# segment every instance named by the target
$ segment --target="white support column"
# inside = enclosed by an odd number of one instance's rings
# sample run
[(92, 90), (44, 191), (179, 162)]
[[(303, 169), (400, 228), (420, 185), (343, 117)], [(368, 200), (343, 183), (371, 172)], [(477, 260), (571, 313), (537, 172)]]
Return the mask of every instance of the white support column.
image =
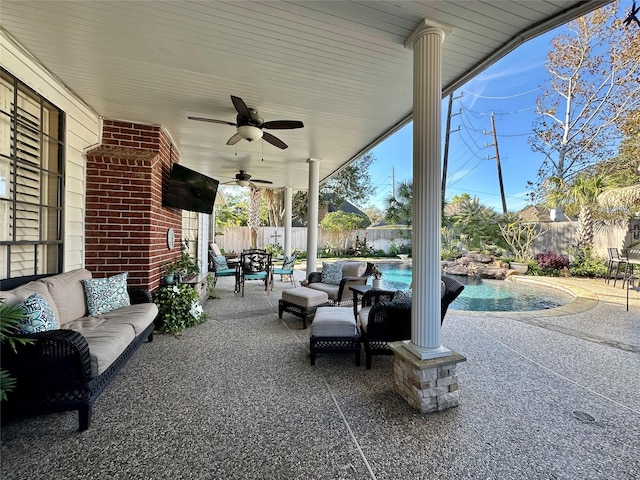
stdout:
[(291, 187), (286, 187), (284, 190), (284, 255), (287, 256), (291, 255), (292, 248), (291, 247), (292, 219), (292, 191), (293, 191)]
[(198, 265), (202, 274), (206, 274), (208, 271), (208, 253), (209, 237), (210, 223), (211, 215), (199, 214), (198, 217), (198, 243), (196, 247), (198, 261)]
[(425, 20), (416, 29), (404, 45), (413, 49), (414, 72), (413, 79), (413, 186), (414, 193), (413, 206), (413, 259), (412, 332), (411, 341), (406, 344), (407, 348), (421, 360), (449, 356), (452, 352), (440, 344), (440, 298), (441, 264), (440, 249), (441, 235), (441, 102), (442, 98), (441, 75), (442, 42), (450, 28), (430, 23)]
[(308, 198), (308, 206), (307, 211), (308, 215), (307, 236), (307, 253), (306, 274), (308, 278), (310, 273), (316, 271), (317, 259), (318, 225), (319, 201), (319, 159), (308, 159), (309, 169)]

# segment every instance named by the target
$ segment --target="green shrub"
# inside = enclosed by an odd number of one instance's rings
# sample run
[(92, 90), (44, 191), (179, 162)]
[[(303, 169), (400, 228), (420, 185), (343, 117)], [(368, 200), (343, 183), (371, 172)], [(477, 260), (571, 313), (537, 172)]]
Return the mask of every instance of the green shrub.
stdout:
[(606, 277), (607, 271), (607, 266), (605, 260), (594, 255), (593, 250), (587, 247), (580, 248), (573, 248), (569, 250), (573, 258), (569, 271), (572, 276), (596, 278), (602, 278)]
[(158, 329), (159, 333), (171, 333), (177, 336), (184, 329), (204, 322), (208, 318), (207, 314), (202, 311), (199, 296), (195, 289), (190, 286), (185, 284), (157, 288), (153, 295), (153, 299), (159, 310), (159, 319), (161, 323)]

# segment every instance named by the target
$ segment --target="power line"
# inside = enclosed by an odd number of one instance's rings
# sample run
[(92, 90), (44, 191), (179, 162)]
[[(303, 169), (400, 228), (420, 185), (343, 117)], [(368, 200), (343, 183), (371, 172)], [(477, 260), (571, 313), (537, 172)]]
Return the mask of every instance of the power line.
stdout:
[(505, 99), (510, 99), (529, 94), (543, 89), (543, 87), (537, 87), (533, 89), (525, 92), (516, 94), (509, 96), (486, 96), (473, 93), (465, 90), (464, 93), (468, 95), (473, 96), (477, 98), (490, 99), (496, 100)]

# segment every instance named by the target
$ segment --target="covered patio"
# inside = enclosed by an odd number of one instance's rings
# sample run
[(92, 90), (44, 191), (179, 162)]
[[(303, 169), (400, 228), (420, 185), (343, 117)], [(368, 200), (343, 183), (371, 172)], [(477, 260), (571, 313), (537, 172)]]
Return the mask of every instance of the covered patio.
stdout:
[(443, 342), (466, 355), (469, 361), (458, 365), (461, 406), (432, 415), (419, 415), (391, 388), (393, 357), (375, 357), (372, 370), (356, 367), (351, 354), (320, 355), (314, 368), (309, 365), (308, 330), (302, 330), (300, 319), (287, 314), (279, 321), (276, 303), (287, 282), (276, 282), (275, 292), (267, 296), (258, 284), (248, 285), (244, 300), (233, 294), (233, 278), (221, 278), (218, 284), (219, 299), (209, 299), (204, 306), (211, 318), (204, 324), (185, 331), (181, 338), (157, 334), (153, 343), (143, 345), (96, 403), (92, 428), (78, 435), (76, 412), (29, 418), (2, 426), (2, 478), (6, 480), (30, 478), (154, 479), (405, 479), (409, 478), (628, 479), (640, 477), (640, 395), (638, 388), (640, 337), (637, 320), (640, 298), (632, 291), (630, 312), (625, 310), (625, 292), (600, 280), (558, 279), (554, 281), (573, 289), (592, 308), (562, 315), (550, 311), (534, 316), (514, 313), (496, 314), (449, 311), (442, 329)]

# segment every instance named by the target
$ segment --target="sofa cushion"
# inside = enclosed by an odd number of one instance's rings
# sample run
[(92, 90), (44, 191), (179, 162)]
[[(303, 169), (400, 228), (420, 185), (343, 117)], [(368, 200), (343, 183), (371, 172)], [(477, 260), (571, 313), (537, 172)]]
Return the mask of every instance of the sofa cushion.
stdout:
[(108, 278), (88, 279), (83, 281), (88, 313), (92, 316), (99, 315), (131, 305), (127, 289), (127, 281), (128, 273), (126, 272)]
[(23, 317), (17, 326), (20, 333), (28, 334), (58, 329), (59, 325), (57, 320), (51, 308), (44, 297), (39, 292), (35, 292), (16, 306), (23, 312)]
[(58, 310), (57, 318), (61, 326), (68, 322), (85, 316), (87, 312), (84, 288), (81, 280), (91, 279), (91, 272), (82, 268), (49, 277), (42, 280), (47, 286), (49, 292)]
[(359, 261), (346, 261), (342, 262), (343, 270), (342, 275), (345, 277), (361, 277), (365, 274), (367, 266), (367, 262)]
[(146, 327), (152, 323), (158, 314), (158, 309), (155, 303), (142, 303), (132, 305), (105, 313), (97, 317), (84, 317), (65, 324), (64, 328), (80, 332), (88, 326), (95, 328), (100, 325), (130, 325), (134, 330), (136, 336), (143, 332)]
[(89, 347), (89, 351), (92, 377), (98, 376), (108, 368), (128, 346), (135, 337), (134, 327), (124, 322), (113, 322), (103, 316), (97, 317), (85, 317), (77, 319), (64, 325), (63, 328), (71, 329), (78, 332), (84, 336)]
[(59, 324), (60, 322), (60, 316), (56, 305), (48, 290), (47, 286), (43, 281), (37, 280), (39, 281), (33, 281), (11, 290), (0, 292), (0, 297), (5, 298), (7, 306), (14, 306), (25, 300), (35, 292), (40, 293), (45, 300), (52, 311)]
[(337, 300), (339, 291), (339, 285), (335, 285), (326, 283), (318, 282), (312, 282), (307, 285), (307, 288), (318, 290), (326, 293), (329, 299), (333, 300)]
[(322, 275), (322, 283), (325, 283), (333, 285), (339, 285), (342, 279), (343, 273), (343, 266), (342, 262), (328, 263), (330, 262), (323, 262)]
[(158, 307), (153, 303), (143, 303), (132, 305), (109, 312), (102, 315), (103, 318), (110, 323), (118, 323), (127, 324), (133, 327), (135, 332), (136, 336), (140, 334), (154, 321), (158, 314)]

